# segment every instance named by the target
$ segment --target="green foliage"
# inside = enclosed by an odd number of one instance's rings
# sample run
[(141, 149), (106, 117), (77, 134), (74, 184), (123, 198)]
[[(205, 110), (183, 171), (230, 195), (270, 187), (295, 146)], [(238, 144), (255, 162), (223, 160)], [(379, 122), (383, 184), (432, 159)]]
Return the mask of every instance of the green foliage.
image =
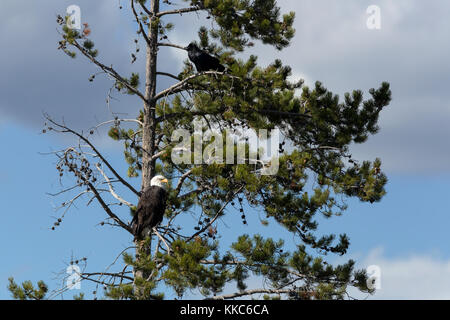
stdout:
[(254, 39), (261, 40), (263, 43), (273, 45), (280, 50), (289, 45), (290, 40), (294, 37), (295, 31), (292, 26), (294, 21), (295, 13), (291, 12), (280, 17), (280, 10), (275, 0), (256, 0), (254, 1), (246, 0), (184, 0), (192, 5), (196, 5), (206, 9), (213, 18), (217, 24), (217, 28), (209, 30), (212, 37), (219, 40), (225, 45), (241, 51), (246, 47), (253, 46), (249, 39)]
[[(307, 253), (305, 246), (299, 246), (295, 252), (285, 252), (283, 240), (276, 241), (257, 235), (253, 236), (243, 235), (231, 246), (233, 251), (221, 255), (218, 249), (218, 243), (205, 240), (197, 237), (189, 241), (178, 239), (172, 242), (171, 246), (172, 254), (157, 254), (156, 265), (154, 259), (143, 251), (139, 251), (139, 260), (129, 254), (124, 254), (124, 262), (138, 270), (144, 270), (149, 276), (146, 281), (139, 279), (135, 280), (135, 284), (145, 291), (140, 298), (163, 299), (163, 294), (155, 291), (157, 286), (156, 281), (164, 281), (165, 285), (171, 287), (181, 298), (188, 289), (198, 289), (200, 293), (207, 297), (222, 292), (227, 283), (234, 281), (240, 291), (247, 289), (245, 281), (250, 275), (261, 276), (274, 288), (284, 288), (295, 281), (300, 281), (304, 284), (294, 287), (286, 294), (289, 299), (343, 299), (349, 285), (354, 286), (365, 292), (372, 292), (366, 287), (367, 277), (365, 271), (354, 271), (354, 261), (334, 267), (324, 261), (319, 257), (315, 257)], [(136, 295), (131, 284), (109, 287), (105, 296), (115, 299), (137, 299)], [(280, 299), (280, 295), (266, 295), (265, 299)]]
[(79, 293), (78, 295), (74, 295), (73, 299), (76, 300), (84, 300), (85, 298), (85, 294), (83, 293)]
[(63, 40), (59, 42), (59, 46), (58, 49), (60, 49), (72, 58), (76, 57), (75, 51), (72, 51), (67, 48), (68, 45), (72, 45), (74, 46), (78, 45), (77, 40), (84, 40), (81, 48), (80, 49), (84, 51), (84, 53), (93, 58), (95, 58), (98, 54), (98, 50), (94, 49), (95, 43), (87, 38), (90, 34), (90, 30), (86, 23), (84, 29), (80, 32), (68, 26), (70, 16), (66, 16), (65, 19), (58, 15), (57, 22), (61, 26)]
[[(356, 91), (342, 103), (318, 82), (313, 90), (303, 86), (303, 82), (290, 83), (287, 79), (290, 74), (290, 68), (277, 61), (265, 68), (257, 67), (256, 57), (252, 56), (246, 61), (235, 60), (230, 67), (232, 75), (243, 80), (203, 76), (192, 82), (194, 88), (209, 87), (208, 93), (202, 90), (194, 91), (191, 101), (176, 95), (170, 103), (158, 104), (156, 110), (158, 116), (167, 117), (163, 127), (157, 127), (157, 133), (169, 138), (173, 130), (181, 128), (193, 133), (197, 114), (213, 116), (215, 120), (225, 124), (226, 129), (231, 131), (237, 127), (265, 129), (279, 128), (295, 147), (291, 152), (285, 152), (279, 159), (279, 172), (272, 176), (259, 176), (254, 173), (254, 166), (249, 164), (227, 165), (174, 165), (170, 158), (162, 158), (156, 172), (168, 176), (191, 169), (193, 179), (205, 181), (217, 187), (212, 191), (204, 190), (201, 194), (181, 200), (171, 192), (168, 202), (173, 206), (166, 213), (167, 217), (174, 217), (175, 212), (184, 212), (194, 204), (201, 207), (202, 213), (207, 217), (222, 216), (220, 208), (240, 186), (245, 186), (245, 192), (232, 195), (234, 199), (241, 197), (254, 207), (262, 208), (266, 214), (265, 224), (275, 221), (300, 237), (304, 244), (322, 254), (335, 253), (342, 255), (347, 252), (350, 242), (346, 235), (315, 235), (318, 225), (316, 218), (317, 213), (327, 218), (342, 215), (346, 208), (339, 195), (358, 197), (361, 201), (378, 202), (385, 193), (386, 176), (381, 172), (381, 162), (378, 158), (373, 162), (365, 161), (361, 164), (352, 158), (348, 151), (349, 144), (364, 142), (369, 134), (376, 133), (378, 114), (390, 101), (390, 92), (388, 83), (383, 83), (380, 89), (370, 91), (372, 98), (363, 102), (361, 92)], [(202, 293), (218, 293), (226, 282), (235, 281), (239, 290), (244, 290), (249, 271), (253, 274), (270, 280), (274, 287), (280, 287), (292, 280), (289, 276), (289, 268), (296, 268), (298, 273), (304, 274), (309, 283), (316, 283), (313, 288), (300, 287), (292, 292), (292, 298), (341, 298), (348, 285), (356, 286), (364, 291), (368, 291), (364, 281), (364, 274), (353, 270), (353, 261), (341, 267), (333, 268), (308, 254), (303, 246), (290, 255), (282, 252), (282, 244), (257, 237), (253, 240), (247, 237), (240, 238), (233, 248), (246, 259), (231, 270), (224, 264), (220, 266), (228, 271), (209, 270), (196, 260), (187, 259), (197, 254), (205, 260), (209, 251), (194, 252), (189, 246), (178, 260), (169, 259), (164, 279), (181, 296), (187, 288), (199, 288)], [(163, 139), (169, 154), (177, 141)], [(204, 274), (219, 281), (212, 287), (207, 286)], [(307, 185), (310, 180), (315, 182), (315, 187), (310, 191)], [(294, 92), (302, 88), (302, 95), (298, 98)], [(244, 143), (247, 158), (249, 155), (249, 145)], [(210, 142), (202, 141), (202, 152)], [(200, 42), (207, 46), (208, 42), (201, 38)], [(189, 76), (188, 65), (183, 73)], [(192, 139), (189, 144), (193, 151), (194, 145)], [(139, 157), (132, 160), (139, 162)]]
[(115, 300), (125, 299), (130, 300), (135, 300), (135, 296), (134, 292), (133, 287), (131, 284), (123, 284), (116, 286), (112, 286), (107, 289), (104, 295), (108, 298)]
[(48, 288), (46, 284), (42, 281), (38, 282), (36, 288), (31, 281), (23, 281), (22, 285), (18, 285), (14, 280), (15, 279), (11, 277), (8, 279), (9, 283), (7, 287), (11, 293), (13, 298), (19, 300), (43, 300), (48, 292)]
[(134, 95), (134, 92), (129, 89), (124, 83), (125, 82), (127, 84), (133, 88), (138, 88), (138, 87), (140, 83), (139, 78), (139, 74), (137, 73), (131, 73), (133, 74), (129, 77), (131, 78), (124, 78), (124, 82), (120, 81), (118, 79), (116, 82), (115, 87), (117, 91), (121, 92), (125, 90), (126, 88), (126, 93), (130, 95)]
[(96, 49), (94, 49), (94, 42), (88, 39), (87, 39), (83, 42), (83, 46), (87, 51), (90, 56), (95, 57), (98, 55), (98, 50)]

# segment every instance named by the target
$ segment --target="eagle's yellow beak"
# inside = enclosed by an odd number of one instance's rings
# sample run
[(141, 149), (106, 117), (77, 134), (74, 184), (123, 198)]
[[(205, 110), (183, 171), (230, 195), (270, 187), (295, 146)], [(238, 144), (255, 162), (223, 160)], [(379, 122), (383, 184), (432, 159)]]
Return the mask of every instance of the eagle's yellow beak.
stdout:
[(160, 181), (167, 184), (169, 183), (167, 179), (163, 179), (163, 180)]

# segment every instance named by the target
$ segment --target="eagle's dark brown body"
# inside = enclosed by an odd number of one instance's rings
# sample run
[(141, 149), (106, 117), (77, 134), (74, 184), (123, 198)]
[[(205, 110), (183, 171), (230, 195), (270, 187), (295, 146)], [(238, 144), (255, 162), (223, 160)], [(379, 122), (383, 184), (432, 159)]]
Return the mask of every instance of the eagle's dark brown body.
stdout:
[(167, 195), (167, 191), (162, 188), (158, 186), (151, 186), (145, 190), (140, 197), (136, 211), (132, 221), (131, 226), (135, 239), (142, 239), (146, 236), (142, 233), (146, 229), (151, 229), (156, 226), (162, 221), (166, 206)]

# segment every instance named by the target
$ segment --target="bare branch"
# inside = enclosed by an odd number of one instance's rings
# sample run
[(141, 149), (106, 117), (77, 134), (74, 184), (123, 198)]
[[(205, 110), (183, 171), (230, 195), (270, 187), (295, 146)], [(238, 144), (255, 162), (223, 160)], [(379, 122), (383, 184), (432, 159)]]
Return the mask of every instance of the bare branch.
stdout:
[(118, 223), (119, 226), (126, 230), (130, 233), (133, 234), (132, 229), (113, 213), (107, 204), (106, 204), (96, 188), (92, 185), (92, 183), (86, 180), (85, 181), (87, 185), (88, 185), (89, 189), (94, 195), (97, 200), (105, 211), (114, 221)]
[(178, 45), (169, 43), (158, 43), (158, 46), (163, 46), (172, 47), (184, 50), (185, 50), (187, 49), (183, 46)]
[(164, 150), (162, 151), (161, 151), (151, 156), (151, 160), (157, 159), (158, 158), (165, 154), (165, 153), (168, 151)]
[(112, 123), (116, 123), (117, 121), (122, 122), (133, 122), (137, 123), (142, 126), (143, 124), (142, 122), (136, 119), (115, 119), (113, 120), (109, 120), (101, 123), (95, 126), (97, 127), (94, 128), (99, 128), (101, 126), (106, 125)]
[[(90, 193), (90, 191), (85, 191), (87, 190), (83, 191), (78, 194), (70, 200), (63, 203), (62, 207), (65, 207), (65, 209), (62, 215), (61, 214), (61, 218), (63, 218), (71, 207), (74, 205), (75, 201), (85, 194)], [(56, 210), (60, 209), (61, 208), (57, 208)]]
[(140, 32), (144, 38), (147, 44), (150, 46), (150, 40), (147, 35), (143, 26), (135, 9), (134, 4), (134, 0), (130, 0), (131, 4), (131, 7), (134, 15), (139, 26)]
[(260, 288), (262, 289), (255, 289), (247, 290), (231, 294), (224, 295), (211, 297), (212, 298), (208, 298), (205, 300), (223, 300), (236, 298), (249, 295), (261, 293), (272, 294), (286, 294), (293, 291), (290, 289), (264, 289)]
[[(78, 177), (83, 183), (79, 185), (83, 185), (87, 186), (87, 190), (81, 193), (71, 200), (70, 205), (80, 196), (85, 193), (90, 193), (94, 194), (94, 198), (98, 201), (109, 217), (114, 221), (121, 227), (128, 231), (128, 232), (132, 233), (131, 228), (126, 224), (116, 215), (110, 209), (108, 203), (107, 205), (99, 193), (103, 191), (101, 191), (95, 187), (88, 177), (84, 176), (78, 172), (76, 170), (73, 166), (72, 169)], [(69, 162), (68, 158), (69, 158), (70, 151), (80, 154), (72, 147), (65, 150), (64, 157), (67, 164)], [(47, 120), (60, 127), (65, 127), (62, 125), (58, 124), (49, 118)], [(87, 203), (89, 204), (91, 200)], [(70, 130), (72, 129), (67, 129)]]
[(154, 14), (145, 6), (143, 2), (139, 2), (139, 3), (142, 8), (149, 16), (149, 17), (153, 17)]
[(193, 6), (193, 7), (178, 9), (172, 10), (162, 11), (156, 14), (157, 17), (160, 17), (165, 15), (174, 14), (179, 14), (193, 12), (204, 10), (206, 9), (199, 7), (201, 6)]
[(157, 75), (161, 75), (169, 77), (180, 81), (181, 79), (179, 77), (169, 73), (163, 72), (157, 72)]
[(67, 188), (56, 193), (48, 193), (48, 192), (46, 193), (47, 195), (55, 197), (62, 194), (70, 191), (78, 187), (79, 187), (78, 183), (77, 185), (75, 185), (71, 187)]
[(152, 228), (152, 229), (160, 240), (164, 243), (167, 248), (168, 252), (169, 255), (171, 251), (170, 247), (165, 240), (159, 233), (155, 227)]
[(193, 170), (194, 169), (190, 169), (181, 176), (177, 184), (175, 191), (175, 195), (178, 196), (181, 190), (183, 184), (187, 177), (191, 174), (192, 174)]
[(133, 204), (130, 203), (125, 200), (118, 195), (117, 194), (114, 189), (109, 178), (108, 177), (101, 168), (99, 164), (96, 164), (96, 167), (98, 170), (103, 176), (107, 184), (108, 184), (111, 195), (115, 198), (121, 203), (126, 205), (131, 208), (133, 207)]
[(109, 67), (103, 64), (96, 59), (87, 52), (78, 42), (74, 40), (72, 45), (74, 46), (85, 56), (92, 62), (98, 66), (106, 73), (124, 85), (128, 90), (132, 92), (138, 96), (144, 101), (146, 101), (145, 96), (137, 89), (133, 87), (121, 76), (111, 67)]
[(178, 197), (181, 199), (188, 197), (193, 194), (202, 192), (204, 189), (202, 188), (198, 188), (200, 189), (193, 190), (184, 194)]
[(85, 280), (92, 280), (87, 278), (89, 277), (96, 276), (101, 276), (99, 277), (105, 276), (114, 278), (116, 277), (133, 281), (134, 279), (131, 277), (124, 274), (127, 273), (133, 273), (130, 271), (128, 272), (111, 273), (105, 272), (99, 272), (87, 273), (83, 273), (79, 276), (81, 276), (85, 278)]
[(140, 193), (132, 186), (118, 174), (115, 170), (111, 165), (95, 147), (90, 141), (81, 134), (73, 130), (62, 124), (60, 124), (51, 119), (48, 115), (46, 115), (46, 119), (55, 125), (64, 130), (61, 132), (68, 132), (78, 137), (82, 140), (89, 145), (89, 146), (95, 153), (105, 164), (119, 181), (126, 186), (133, 192), (140, 197)]

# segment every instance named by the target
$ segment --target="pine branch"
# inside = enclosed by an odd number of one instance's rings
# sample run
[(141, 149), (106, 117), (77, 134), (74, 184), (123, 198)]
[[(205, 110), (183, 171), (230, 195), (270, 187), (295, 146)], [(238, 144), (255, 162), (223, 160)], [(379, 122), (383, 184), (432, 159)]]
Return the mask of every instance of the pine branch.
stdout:
[(154, 101), (156, 101), (161, 98), (178, 92), (184, 91), (186, 88), (185, 86), (189, 81), (205, 75), (219, 75), (226, 76), (224, 75), (234, 78), (239, 78), (237, 77), (231, 76), (224, 72), (212, 71), (204, 71), (206, 72), (201, 72), (190, 76), (177, 83), (170, 87), (160, 92), (153, 97)]
[(293, 281), (294, 282), (308, 278), (307, 277), (307, 276), (298, 272), (294, 270), (288, 265), (274, 265), (258, 263), (250, 263), (247, 261), (234, 260), (234, 257), (232, 261), (201, 260), (200, 263), (206, 265), (225, 265), (234, 266), (241, 265), (247, 267), (254, 267), (261, 268), (264, 264), (264, 266), (278, 271), (282, 270), (296, 277)]
[[(167, 120), (173, 119), (178, 117), (182, 117), (188, 114), (191, 116), (201, 116), (210, 115), (211, 113), (211, 111), (188, 111), (188, 110), (184, 112), (177, 112), (166, 114), (155, 119), (156, 123), (158, 123), (162, 121)], [(224, 109), (219, 109), (218, 112), (221, 113), (226, 110)]]
[(262, 289), (255, 289), (247, 290), (230, 294), (218, 296), (211, 297), (204, 300), (223, 300), (236, 298), (249, 295), (261, 293), (272, 294), (287, 294), (293, 291), (289, 289), (264, 289), (260, 288)]

